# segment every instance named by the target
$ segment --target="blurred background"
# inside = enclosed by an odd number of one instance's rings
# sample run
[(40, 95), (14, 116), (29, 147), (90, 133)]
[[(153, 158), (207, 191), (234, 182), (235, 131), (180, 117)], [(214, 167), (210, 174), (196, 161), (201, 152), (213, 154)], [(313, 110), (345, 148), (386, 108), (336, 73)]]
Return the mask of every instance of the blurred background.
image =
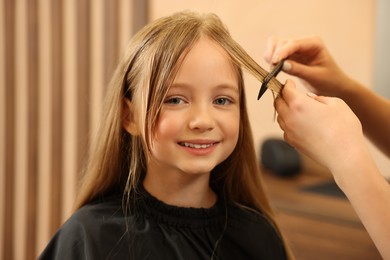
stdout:
[[(386, 13), (390, 12), (389, 4), (382, 0), (331, 0), (323, 1), (301, 0), (253, 0), (233, 1), (211, 0), (163, 0), (1, 0), (0, 5), (0, 259), (35, 259), (59, 226), (70, 216), (80, 174), (90, 141), (96, 132), (101, 113), (102, 101), (108, 81), (128, 41), (135, 32), (147, 22), (180, 10), (191, 10), (216, 13), (228, 27), (232, 35), (260, 65), (268, 69), (263, 57), (268, 36), (292, 37), (316, 34), (321, 36), (338, 63), (349, 75), (383, 95), (390, 97), (388, 70), (390, 58), (385, 49), (389, 44), (389, 33), (385, 31)], [(269, 138), (282, 138), (282, 133), (274, 119), (273, 100), (271, 93), (267, 92), (260, 101), (255, 100), (261, 83), (246, 74), (248, 104), (255, 140), (259, 148), (263, 141)], [(390, 161), (371, 146), (376, 161), (381, 171), (389, 177)], [(288, 77), (282, 73), (279, 77), (283, 82)]]

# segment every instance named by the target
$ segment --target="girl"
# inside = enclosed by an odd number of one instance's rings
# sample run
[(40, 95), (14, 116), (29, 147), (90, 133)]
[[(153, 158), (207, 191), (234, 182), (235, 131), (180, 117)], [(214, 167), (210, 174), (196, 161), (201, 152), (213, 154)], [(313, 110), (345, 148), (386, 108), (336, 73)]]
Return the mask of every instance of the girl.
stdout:
[[(246, 108), (242, 66), (262, 81), (267, 72), (257, 65), (231, 37), (219, 19), (213, 14), (202, 15), (185, 12), (160, 19), (148, 25), (133, 38), (125, 57), (118, 67), (108, 90), (104, 120), (86, 169), (85, 176), (76, 203), (76, 211), (54, 236), (40, 258), (47, 259), (287, 259), (287, 251), (275, 222), (263, 189)], [(269, 86), (274, 89), (280, 88), (280, 83), (273, 79)]]

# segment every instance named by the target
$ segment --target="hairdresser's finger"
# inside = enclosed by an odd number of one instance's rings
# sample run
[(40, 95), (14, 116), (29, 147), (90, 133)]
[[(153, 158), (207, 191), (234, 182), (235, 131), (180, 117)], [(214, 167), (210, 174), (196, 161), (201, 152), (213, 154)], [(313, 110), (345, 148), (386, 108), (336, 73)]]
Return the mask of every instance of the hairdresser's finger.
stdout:
[(296, 53), (298, 56), (303, 55), (303, 56), (312, 55), (316, 53), (323, 48), (323, 44), (321, 38), (314, 36), (310, 36), (308, 37), (304, 37), (291, 39), (278, 42), (275, 47), (273, 52), (272, 63), (276, 64), (281, 60), (290, 57), (292, 60)]
[(313, 93), (310, 92), (306, 95), (317, 101), (323, 104), (329, 105), (332, 104), (339, 102), (343, 103), (345, 102), (340, 99), (335, 97), (319, 96)]
[(274, 105), (275, 109), (277, 112), (278, 113), (278, 117), (284, 117), (285, 115), (288, 111), (288, 106), (286, 102), (282, 96), (279, 96), (279, 97), (275, 99)]
[(291, 75), (298, 77), (302, 79), (310, 79), (314, 77), (316, 68), (310, 65), (307, 65), (290, 59), (286, 59), (284, 63), (282, 69), (285, 72)]
[(295, 51), (291, 50), (290, 51), (289, 42), (292, 40), (278, 40), (275, 44), (272, 57), (271, 56), (270, 63), (272, 64), (276, 64), (280, 62), (281, 60), (286, 59), (289, 57), (290, 53), (292, 53)]
[(295, 44), (295, 40), (284, 40), (276, 43), (273, 50), (273, 54), (270, 60), (272, 64), (276, 64), (282, 60), (283, 59), (287, 59), (289, 56), (294, 54), (298, 49), (297, 50), (298, 46)]
[(281, 115), (278, 115), (277, 118), (277, 123), (278, 123), (280, 128), (284, 131), (286, 130), (286, 125)]
[(281, 60), (283, 59), (287, 59), (284, 63), (282, 70), (287, 73), (298, 76), (297, 74), (302, 74), (302, 71), (305, 72), (305, 67), (300, 66), (301, 64), (296, 62), (293, 60), (288, 60), (287, 58), (295, 52), (297, 47), (299, 47), (294, 44), (295, 40), (282, 40), (276, 37), (269, 37), (267, 41), (267, 48), (264, 56), (267, 62), (271, 64), (271, 68)]
[(296, 148), (296, 144), (295, 143), (288, 133), (286, 132), (284, 132), (283, 137), (286, 142), (293, 147)]
[(282, 92), (282, 96), (286, 104), (289, 106), (294, 100), (298, 98), (300, 94), (296, 88), (296, 87), (295, 83), (291, 80), (287, 80), (283, 88)]
[(270, 36), (272, 37), (268, 37), (267, 41), (266, 50), (264, 53), (264, 57), (267, 62), (271, 64), (272, 64), (272, 61), (273, 57), (277, 42), (279, 41), (279, 38), (278, 38), (274, 36)]
[(283, 136), (284, 140), (288, 142), (287, 139), (288, 141), (288, 137), (285, 131), (283, 134)]

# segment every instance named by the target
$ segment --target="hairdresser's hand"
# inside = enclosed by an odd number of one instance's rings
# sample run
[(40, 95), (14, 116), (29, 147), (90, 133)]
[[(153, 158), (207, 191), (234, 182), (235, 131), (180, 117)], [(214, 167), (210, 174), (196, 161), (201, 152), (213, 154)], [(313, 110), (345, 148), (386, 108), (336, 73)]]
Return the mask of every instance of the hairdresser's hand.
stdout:
[(309, 36), (311, 37), (306, 37), (290, 39), (281, 39), (274, 37), (269, 37), (267, 45), (267, 49), (264, 55), (267, 62), (274, 65), (283, 59), (287, 58), (283, 68), (285, 72), (300, 78), (309, 84), (309, 89), (315, 93), (320, 95), (331, 96), (341, 96), (343, 89), (353, 85), (350, 78), (340, 69), (326, 48), (322, 40), (316, 36)]
[(331, 170), (338, 170), (335, 172), (340, 172), (340, 167), (349, 167), (344, 164), (350, 164), (364, 159), (369, 156), (367, 147), (365, 143), (361, 125), (359, 120), (347, 105), (340, 98), (333, 98), (300, 93), (296, 90), (295, 85), (292, 81), (287, 81), (281, 96), (276, 99), (275, 103), (275, 107), (278, 113), (278, 122), (284, 133), (285, 140), (300, 151)]

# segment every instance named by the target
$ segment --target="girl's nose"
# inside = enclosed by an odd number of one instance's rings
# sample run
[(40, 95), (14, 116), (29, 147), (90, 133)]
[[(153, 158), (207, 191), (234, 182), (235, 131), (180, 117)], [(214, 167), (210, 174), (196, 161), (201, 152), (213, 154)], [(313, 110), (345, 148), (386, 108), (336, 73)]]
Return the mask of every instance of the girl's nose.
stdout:
[(196, 106), (191, 109), (190, 116), (189, 125), (190, 129), (201, 131), (208, 131), (213, 129), (215, 125), (215, 122), (212, 110), (213, 109), (206, 106)]

